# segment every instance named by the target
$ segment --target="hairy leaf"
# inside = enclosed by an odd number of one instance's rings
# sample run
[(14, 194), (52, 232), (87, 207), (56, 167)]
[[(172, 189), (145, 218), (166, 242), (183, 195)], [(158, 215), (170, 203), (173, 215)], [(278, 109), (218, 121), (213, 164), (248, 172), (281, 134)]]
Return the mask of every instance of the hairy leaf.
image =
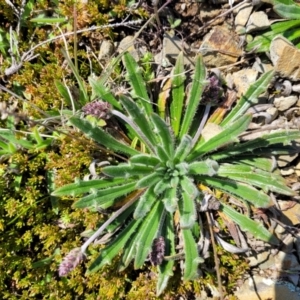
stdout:
[(162, 202), (157, 202), (153, 207), (147, 216), (144, 220), (139, 230), (138, 239), (136, 243), (137, 247), (136, 252), (134, 264), (134, 268), (137, 269), (141, 267), (144, 263), (147, 257), (151, 250), (151, 246), (153, 241), (156, 236), (162, 222), (164, 222), (164, 208)]
[(247, 231), (251, 233), (255, 238), (262, 240), (271, 244), (277, 245), (280, 243), (279, 242), (276, 237), (272, 234), (265, 228), (264, 227), (262, 223), (259, 223), (252, 220), (248, 217), (235, 211), (235, 210), (228, 206), (224, 204), (221, 205), (221, 210), (237, 224), (238, 224), (243, 231)]

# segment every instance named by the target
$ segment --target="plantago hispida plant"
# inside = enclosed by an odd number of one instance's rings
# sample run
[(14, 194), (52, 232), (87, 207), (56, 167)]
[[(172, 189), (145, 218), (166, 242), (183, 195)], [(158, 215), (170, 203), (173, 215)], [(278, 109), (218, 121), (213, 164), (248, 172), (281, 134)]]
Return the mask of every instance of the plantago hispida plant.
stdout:
[[(198, 242), (203, 231), (194, 229), (202, 225), (200, 207), (207, 194), (199, 187), (204, 186), (230, 196), (237, 201), (250, 207), (267, 208), (271, 205), (270, 192), (291, 196), (295, 193), (286, 186), (284, 179), (277, 173), (272, 172), (272, 160), (266, 157), (271, 155), (273, 146), (287, 147), (291, 141), (300, 138), (300, 131), (288, 130), (277, 130), (250, 141), (242, 142), (238, 136), (246, 131), (253, 116), (245, 112), (252, 105), (257, 103), (257, 97), (265, 91), (273, 75), (271, 72), (264, 74), (248, 91), (225, 118), (219, 124), (219, 132), (208, 138), (203, 137), (202, 130), (207, 124), (211, 103), (206, 99), (205, 106), (201, 106), (201, 96), (207, 85), (205, 68), (199, 55), (196, 60), (195, 70), (190, 90), (186, 95), (183, 56), (179, 55), (170, 80), (170, 92), (168, 102), (164, 100), (165, 95), (163, 91), (156, 102), (151, 100), (137, 64), (129, 54), (124, 54), (124, 61), (132, 91), (130, 95), (115, 95), (94, 79), (89, 80), (93, 91), (102, 101), (84, 110), (90, 112), (104, 107), (111, 117), (122, 123), (134, 141), (138, 139), (139, 143), (134, 143), (135, 147), (118, 140), (104, 130), (83, 117), (73, 116), (69, 121), (85, 134), (111, 151), (122, 154), (128, 161), (102, 167), (102, 179), (76, 182), (60, 188), (53, 193), (57, 196), (89, 193), (73, 205), (78, 208), (111, 208), (122, 202), (121, 208), (111, 214), (107, 221), (82, 245), (81, 250), (83, 254), (89, 245), (109, 228), (110, 232), (116, 233), (111, 240), (101, 251), (97, 259), (90, 266), (87, 272), (95, 272), (121, 253), (121, 269), (125, 268), (133, 261), (135, 270), (141, 268), (149, 257), (158, 270), (157, 295), (161, 294), (166, 287), (169, 279), (173, 274), (175, 258), (183, 260), (183, 280), (192, 280), (198, 277), (201, 261), (201, 246)], [(217, 209), (238, 225), (244, 231), (250, 232), (254, 237), (277, 245), (277, 239), (261, 224), (240, 212), (228, 203), (227, 198), (220, 197)], [(103, 111), (95, 113), (103, 117)], [(179, 251), (176, 243), (181, 243)]]

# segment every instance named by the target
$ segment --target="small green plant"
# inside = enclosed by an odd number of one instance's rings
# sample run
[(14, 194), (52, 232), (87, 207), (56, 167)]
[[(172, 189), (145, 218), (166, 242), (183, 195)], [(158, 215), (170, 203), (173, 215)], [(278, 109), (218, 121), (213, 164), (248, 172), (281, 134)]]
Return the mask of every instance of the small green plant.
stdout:
[[(131, 95), (113, 95), (112, 92), (94, 79), (89, 80), (94, 94), (103, 100), (90, 103), (84, 111), (95, 116), (118, 119), (128, 130), (133, 142), (131, 146), (116, 139), (102, 128), (82, 117), (74, 116), (70, 119), (71, 123), (88, 136), (109, 150), (121, 154), (126, 161), (103, 167), (101, 179), (86, 181), (80, 181), (61, 187), (54, 192), (53, 196), (76, 195), (90, 193), (74, 203), (75, 208), (92, 209), (117, 209), (82, 246), (71, 251), (60, 265), (59, 272), (62, 277), (73, 269), (82, 259), (89, 245), (97, 238), (109, 232), (111, 236), (110, 242), (101, 250), (97, 259), (89, 266), (88, 273), (97, 272), (121, 253), (120, 270), (124, 269), (134, 260), (134, 269), (140, 269), (149, 257), (158, 270), (157, 295), (161, 294), (167, 286), (169, 278), (173, 276), (173, 270), (176, 260), (183, 260), (183, 280), (193, 280), (199, 276), (199, 266), (202, 262), (200, 240), (204, 230), (201, 218), (206, 216), (204, 202), (212, 196), (200, 190), (200, 185), (208, 186), (234, 198), (243, 205), (267, 209), (271, 203), (270, 192), (291, 196), (295, 193), (286, 186), (284, 179), (277, 173), (272, 171), (272, 161), (268, 157), (272, 152), (272, 147), (287, 149), (291, 141), (300, 138), (300, 133), (296, 130), (278, 130), (246, 142), (241, 142), (238, 136), (246, 131), (252, 118), (246, 111), (252, 105), (256, 104), (258, 96), (265, 91), (273, 75), (272, 71), (264, 74), (247, 92), (219, 125), (219, 132), (209, 137), (202, 137), (202, 131), (207, 122), (210, 109), (216, 99), (205, 99), (206, 104), (201, 107), (201, 96), (204, 91), (210, 91), (206, 95), (219, 96), (220, 92), (213, 80), (206, 81), (206, 71), (200, 56), (196, 59), (195, 71), (189, 92), (185, 93), (185, 79), (182, 53), (178, 58), (172, 74), (170, 98), (164, 110), (156, 113), (157, 103), (151, 101), (139, 67), (128, 53), (123, 56), (128, 80), (132, 88)], [(248, 231), (255, 237), (276, 245), (279, 241), (262, 224), (256, 222), (227, 203), (226, 198), (220, 197), (218, 209), (237, 224), (244, 231)]]
[(300, 27), (300, 20), (286, 20), (288, 21), (283, 21), (275, 23), (271, 25), (271, 30), (257, 36), (252, 40), (254, 41), (249, 42), (246, 48), (247, 52), (255, 49), (256, 52), (264, 52), (269, 51), (270, 45), (272, 41), (276, 36), (281, 35), (288, 39), (290, 41), (295, 43), (298, 49), (300, 46), (299, 40), (300, 34), (299, 25)]
[(177, 27), (181, 24), (181, 19), (176, 19), (172, 16), (171, 15), (167, 17), (168, 22), (169, 22), (171, 29), (175, 29)]

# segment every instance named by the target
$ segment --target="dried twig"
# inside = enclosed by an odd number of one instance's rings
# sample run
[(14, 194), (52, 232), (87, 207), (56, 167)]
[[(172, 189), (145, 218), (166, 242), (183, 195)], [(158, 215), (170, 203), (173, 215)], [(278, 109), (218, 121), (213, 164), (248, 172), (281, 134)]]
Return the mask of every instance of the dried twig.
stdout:
[(217, 277), (219, 294), (220, 294), (220, 300), (224, 300), (223, 292), (222, 287), (220, 271), (219, 263), (219, 259), (217, 254), (217, 250), (215, 241), (214, 234), (212, 227), (213, 226), (211, 220), (210, 215), (208, 211), (206, 211), (206, 214), (209, 228), (212, 244), (214, 256), (215, 265)]

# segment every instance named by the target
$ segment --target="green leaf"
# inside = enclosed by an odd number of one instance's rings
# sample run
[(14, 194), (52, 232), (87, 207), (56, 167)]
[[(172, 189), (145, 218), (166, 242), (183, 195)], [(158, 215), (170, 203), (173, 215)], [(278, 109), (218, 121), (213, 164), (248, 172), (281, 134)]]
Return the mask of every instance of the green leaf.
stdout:
[(150, 187), (154, 185), (160, 181), (161, 181), (163, 177), (162, 174), (161, 174), (157, 172), (154, 172), (150, 174), (146, 176), (145, 176), (138, 181), (136, 185), (137, 188), (141, 188)]
[[(165, 255), (171, 256), (175, 255), (175, 236), (174, 232), (175, 232), (173, 221), (173, 217), (172, 214), (167, 213), (165, 218), (165, 222), (163, 227), (162, 230), (162, 236), (164, 237), (165, 243)], [(158, 270), (157, 289), (157, 296), (158, 296), (164, 291), (167, 286), (169, 279), (173, 274), (174, 260), (169, 260), (167, 261), (163, 261), (161, 265), (158, 266)]]
[(218, 176), (225, 177), (252, 185), (260, 188), (266, 192), (271, 191), (281, 194), (291, 196), (296, 193), (289, 188), (288, 188), (284, 179), (278, 174), (268, 172), (248, 166), (244, 165), (235, 165), (225, 164), (221, 165), (218, 171)]
[(178, 56), (175, 67), (173, 72), (172, 85), (172, 102), (170, 106), (171, 125), (173, 129), (175, 136), (178, 136), (179, 132), (182, 115), (183, 106), (185, 93), (184, 88), (185, 75), (184, 74), (183, 53), (181, 52)]
[(149, 154), (137, 154), (129, 159), (130, 163), (137, 164), (141, 164), (143, 165), (156, 167), (160, 162), (160, 160), (155, 156), (153, 156)]
[(178, 204), (180, 215), (180, 222), (181, 228), (192, 228), (195, 222), (196, 218), (196, 211), (195, 200), (198, 195), (199, 195), (199, 191), (198, 189), (192, 180), (186, 176), (183, 176), (180, 182), (182, 199), (179, 200)]
[(158, 136), (160, 140), (161, 144), (161, 145), (168, 155), (171, 158), (174, 154), (174, 140), (171, 134), (169, 126), (165, 123), (165, 121), (160, 118), (157, 114), (153, 113), (151, 116), (153, 123), (155, 126), (155, 132)]
[(274, 245), (279, 245), (279, 242), (276, 237), (272, 234), (265, 228), (261, 222), (256, 222), (252, 220), (248, 217), (241, 214), (237, 212), (229, 206), (225, 205), (226, 204), (221, 204), (220, 208), (222, 212), (224, 212), (231, 219), (237, 224), (240, 226), (241, 230), (250, 232), (255, 238), (259, 239)]
[(192, 85), (189, 94), (188, 93), (187, 105), (186, 109), (184, 113), (182, 124), (181, 123), (179, 138), (183, 138), (184, 135), (188, 133), (200, 102), (201, 100), (201, 96), (205, 86), (206, 72), (205, 66), (201, 55), (196, 56), (195, 68), (195, 72), (193, 78)]
[(254, 41), (249, 42), (246, 47), (246, 51), (251, 51), (255, 50), (255, 52), (260, 53), (269, 51), (270, 44), (273, 39), (277, 34), (271, 31), (257, 36), (252, 40)]
[(102, 128), (93, 126), (91, 123), (86, 120), (82, 119), (79, 118), (74, 116), (70, 120), (70, 122), (88, 136), (100, 144), (106, 147), (111, 150), (118, 152), (122, 152), (131, 155), (139, 154), (140, 153), (136, 150), (124, 144), (123, 144), (115, 139), (110, 135), (103, 130)]
[(135, 259), (134, 264), (135, 269), (141, 268), (151, 250), (151, 248), (154, 238), (155, 238), (160, 227), (164, 221), (164, 207), (162, 202), (158, 201), (153, 207), (147, 216), (139, 229), (139, 235), (138, 239), (136, 243), (137, 246)]
[(143, 218), (150, 210), (154, 203), (157, 198), (153, 190), (153, 186), (152, 188), (150, 188), (142, 195), (138, 201), (138, 203), (133, 216), (136, 219)]
[[(251, 154), (255, 149), (264, 148), (268, 147), (275, 144), (281, 144), (285, 145), (300, 138), (300, 132), (297, 130), (281, 130), (283, 131), (278, 131), (270, 133), (263, 135), (259, 138), (254, 139), (244, 143), (234, 145), (228, 149), (219, 152), (215, 154), (211, 155), (211, 158), (215, 160), (219, 160), (227, 158), (247, 153), (247, 152)], [(268, 154), (275, 147), (273, 146), (267, 153)]]
[(258, 169), (260, 169), (268, 172), (272, 172), (274, 168), (274, 164), (272, 160), (272, 159), (260, 157), (256, 157), (250, 155), (245, 158), (244, 156), (238, 157), (236, 155), (235, 160), (236, 161), (237, 161), (240, 163), (252, 166)]
[(236, 196), (241, 199), (248, 201), (256, 207), (269, 207), (271, 204), (271, 200), (268, 195), (262, 192), (251, 186), (247, 185), (243, 183), (236, 182), (232, 180), (215, 177), (208, 177), (200, 176), (199, 179), (201, 183), (208, 185), (229, 193)]
[(271, 25), (272, 31), (273, 32), (277, 35), (286, 32), (284, 31), (289, 31), (294, 28), (296, 29), (294, 30), (299, 30), (299, 28), (296, 28), (300, 26), (300, 20), (289, 20), (287, 21), (280, 21)]
[(18, 145), (26, 149), (35, 149), (36, 147), (36, 145), (32, 142), (25, 139), (20, 139), (16, 138), (16, 137), (12, 130), (8, 129), (0, 128), (0, 139), (1, 137), (4, 141), (8, 141), (10, 142), (6, 144), (8, 145), (3, 147), (4, 151), (8, 151), (8, 153), (3, 153), (6, 154), (14, 153), (17, 149), (16, 145)]
[(125, 182), (124, 178), (120, 179), (115, 179), (111, 178), (113, 179), (101, 179), (86, 181), (78, 181), (74, 183), (63, 186), (53, 191), (51, 195), (56, 196), (62, 196), (69, 195), (73, 196), (89, 192), (93, 189), (99, 189), (106, 188), (114, 186), (116, 186)]
[(180, 179), (180, 183), (182, 191), (186, 193), (190, 200), (194, 200), (199, 194), (199, 191), (192, 179), (191, 179), (186, 176), (184, 176)]
[[(138, 235), (136, 231), (130, 238), (124, 247), (120, 263), (118, 267), (118, 271), (121, 272), (125, 270), (134, 258), (136, 254), (136, 242)], [(143, 220), (141, 219), (137, 220), (140, 222)]]
[(54, 82), (57, 89), (60, 94), (64, 99), (69, 107), (72, 107), (72, 102), (74, 105), (75, 109), (79, 109), (79, 107), (77, 101), (73, 101), (68, 90), (65, 85), (60, 82), (61, 81), (55, 80)]
[[(123, 105), (135, 124), (137, 125), (140, 130), (149, 141), (153, 149), (155, 145), (156, 145), (157, 141), (155, 136), (153, 132), (153, 126), (151, 122), (145, 117), (145, 113), (130, 99), (124, 96), (120, 96), (120, 100)], [(140, 139), (148, 145), (147, 141), (144, 141), (142, 136), (139, 136), (138, 132), (136, 132)], [(132, 129), (135, 130), (135, 128)]]
[(54, 252), (51, 256), (32, 263), (32, 268), (35, 269), (40, 268), (44, 267), (43, 268), (52, 263), (55, 257), (55, 256), (60, 254), (60, 248), (56, 248), (54, 251)]
[(190, 164), (189, 165), (188, 175), (206, 175), (211, 176), (216, 175), (219, 167), (219, 165), (216, 161), (208, 159), (204, 161), (197, 161)]
[(274, 73), (273, 71), (269, 71), (262, 75), (255, 83), (251, 85), (245, 94), (241, 98), (238, 102), (236, 106), (232, 109), (225, 119), (221, 122), (221, 126), (228, 125), (242, 116), (244, 116), (245, 112), (252, 106), (258, 103), (258, 98), (262, 93), (266, 91), (269, 84), (274, 77)]
[(121, 111), (122, 111), (122, 107), (118, 101), (113, 95), (110, 91), (110, 90), (100, 83), (101, 82), (95, 79), (96, 78), (89, 77), (89, 82), (92, 88), (93, 93), (101, 99), (109, 103), (115, 108)]
[(169, 188), (164, 191), (164, 196), (162, 200), (162, 201), (164, 204), (165, 209), (170, 213), (174, 213), (177, 208), (178, 204), (177, 190), (177, 186), (173, 188)]
[(64, 56), (64, 57), (68, 63), (68, 64), (72, 71), (77, 81), (81, 94), (79, 101), (80, 102), (82, 106), (86, 104), (87, 103), (89, 99), (88, 94), (83, 81), (78, 72), (78, 71), (73, 63), (70, 59), (65, 50), (63, 49), (61, 50)]
[(174, 157), (174, 162), (177, 163), (184, 161), (187, 156), (190, 152), (192, 147), (192, 139), (191, 137), (187, 135), (183, 135), (179, 144), (176, 149), (176, 151)]
[(107, 166), (102, 168), (102, 173), (108, 176), (115, 177), (113, 178), (118, 178), (123, 177), (129, 179), (130, 177), (139, 176), (143, 175), (144, 176), (154, 171), (154, 168), (151, 166), (140, 165), (120, 163), (121, 164), (119, 164), (115, 166)]
[(15, 153), (17, 151), (17, 147), (12, 143), (11, 142), (7, 143), (8, 142), (2, 142), (0, 139), (0, 148), (1, 146), (2, 150), (0, 150), (0, 155), (4, 155), (9, 154), (9, 155)]
[(119, 197), (124, 196), (128, 193), (132, 192), (135, 188), (136, 182), (129, 182), (129, 183), (100, 190), (94, 193), (82, 198), (75, 203), (74, 207), (78, 208), (99, 207), (103, 208), (107, 208), (114, 204), (115, 204), (115, 199)]
[(139, 104), (144, 108), (147, 115), (149, 116), (150, 114), (153, 110), (151, 101), (147, 92), (146, 85), (143, 78), (141, 74), (141, 70), (132, 56), (131, 56), (128, 52), (123, 55), (126, 71), (127, 69), (129, 82), (133, 89), (134, 94), (133, 96), (138, 98), (139, 100)]
[(111, 223), (106, 227), (106, 231), (109, 233), (113, 233), (117, 230), (120, 229), (118, 228), (128, 222), (128, 218), (132, 219), (132, 214), (136, 207), (137, 202), (136, 204), (136, 202), (131, 205), (124, 211)]
[(107, 246), (103, 249), (102, 249), (100, 254), (90, 266), (88, 269), (87, 274), (93, 273), (97, 271), (105, 265), (110, 264), (113, 258), (122, 250), (129, 239), (136, 230), (140, 223), (141, 219), (139, 220), (132, 220), (114, 240)]
[(196, 149), (191, 152), (191, 153), (186, 160), (191, 161), (206, 154), (211, 151), (215, 150), (220, 147), (237, 140), (237, 136), (248, 128), (252, 118), (250, 115), (244, 115), (235, 121), (229, 124), (222, 131), (211, 138), (197, 146), (196, 144)]
[(280, 16), (284, 18), (291, 19), (300, 19), (300, 9), (299, 5), (295, 4), (287, 4), (289, 5), (281, 4), (276, 4), (273, 8), (276, 13)]
[(67, 21), (67, 18), (65, 17), (47, 17), (49, 18), (41, 16), (39, 17), (30, 19), (30, 22), (32, 22), (44, 24), (61, 23), (63, 23)]
[(171, 159), (171, 158), (165, 150), (161, 145), (156, 145), (156, 148), (155, 146), (156, 153), (158, 157), (161, 161), (161, 162), (165, 163)]
[(192, 233), (190, 229), (182, 229), (182, 232), (184, 244), (185, 261), (184, 268), (184, 272), (183, 279), (186, 280), (193, 280), (197, 278), (198, 276), (198, 265), (200, 261), (200, 258), (198, 254), (197, 245), (193, 237)]
[(157, 183), (154, 187), (154, 193), (157, 195), (159, 195), (171, 187), (171, 183), (170, 180), (163, 179)]

